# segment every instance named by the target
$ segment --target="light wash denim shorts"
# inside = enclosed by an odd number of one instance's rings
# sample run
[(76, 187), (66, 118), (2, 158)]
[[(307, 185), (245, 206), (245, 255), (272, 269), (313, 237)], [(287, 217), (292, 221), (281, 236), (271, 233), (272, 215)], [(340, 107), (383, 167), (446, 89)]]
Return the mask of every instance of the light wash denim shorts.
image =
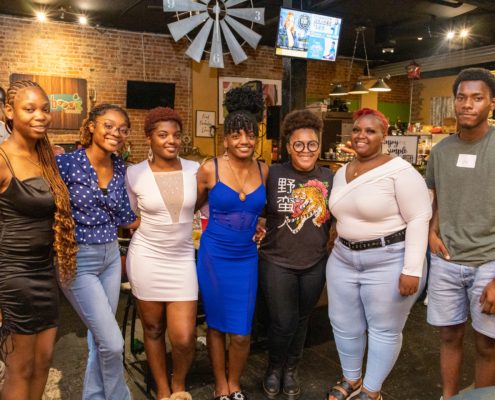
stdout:
[(488, 337), (495, 338), (495, 315), (489, 315), (481, 312), (480, 297), (487, 284), (495, 278), (495, 260), (476, 267), (468, 266), (448, 261), (432, 253), (428, 285), (428, 301), (427, 320), (429, 324), (436, 326), (450, 326), (465, 323), (468, 318), (469, 311), (471, 312), (472, 326), (478, 332)]

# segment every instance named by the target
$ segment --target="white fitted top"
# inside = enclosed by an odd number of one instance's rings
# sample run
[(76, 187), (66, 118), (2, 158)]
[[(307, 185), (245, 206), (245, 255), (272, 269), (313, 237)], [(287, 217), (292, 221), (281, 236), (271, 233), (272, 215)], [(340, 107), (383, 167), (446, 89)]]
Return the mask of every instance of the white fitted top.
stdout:
[(330, 210), (337, 220), (337, 231), (339, 236), (350, 241), (363, 241), (383, 237), (406, 228), (405, 263), (403, 270), (404, 275), (421, 276), (426, 251), (428, 236), (428, 226), (432, 213), (430, 197), (424, 179), (407, 161), (397, 157), (386, 163), (363, 174), (347, 184), (345, 176), (347, 165), (338, 170), (334, 178), (334, 182), (329, 201)]
[[(147, 160), (129, 167), (126, 174), (126, 182), (131, 206), (134, 212), (141, 216), (141, 225), (151, 224), (155, 225), (185, 223), (192, 223), (196, 198), (196, 175), (199, 164), (194, 161), (180, 158), (182, 170), (162, 173), (154, 173), (151, 169)], [(164, 190), (169, 190), (168, 194), (164, 194)]]
[(197, 193), (196, 176), (199, 164), (191, 160), (180, 159), (182, 169), (178, 171), (164, 172), (153, 172), (147, 160), (128, 168), (126, 176), (127, 189), (132, 208), (141, 216), (141, 223), (132, 238), (127, 255), (127, 273), (133, 294), (140, 300), (153, 301), (195, 301), (198, 296), (198, 287), (195, 262), (195, 252), (192, 237), (192, 224)]

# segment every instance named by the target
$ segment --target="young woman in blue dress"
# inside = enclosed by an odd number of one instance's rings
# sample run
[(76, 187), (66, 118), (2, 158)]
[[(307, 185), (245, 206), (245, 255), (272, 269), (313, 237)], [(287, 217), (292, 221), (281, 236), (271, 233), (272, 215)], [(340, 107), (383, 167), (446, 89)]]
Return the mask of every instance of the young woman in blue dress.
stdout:
[[(198, 195), (197, 208), (201, 207), (208, 198), (209, 210), (209, 220), (207, 228), (201, 238), (197, 267), (199, 286), (208, 325), (207, 342), (215, 379), (214, 400), (242, 400), (247, 399), (240, 386), (240, 378), (249, 354), (251, 326), (256, 298), (258, 253), (254, 236), (259, 216), (265, 204), (266, 196), (265, 186), (268, 170), (267, 166), (253, 159), (258, 132), (258, 122), (256, 116), (263, 108), (262, 96), (248, 88), (236, 88), (227, 92), (225, 105), (229, 112), (224, 123), (224, 140), (225, 152), (224, 156), (207, 162), (198, 170)], [(225, 359), (226, 335), (229, 335), (228, 361)]]

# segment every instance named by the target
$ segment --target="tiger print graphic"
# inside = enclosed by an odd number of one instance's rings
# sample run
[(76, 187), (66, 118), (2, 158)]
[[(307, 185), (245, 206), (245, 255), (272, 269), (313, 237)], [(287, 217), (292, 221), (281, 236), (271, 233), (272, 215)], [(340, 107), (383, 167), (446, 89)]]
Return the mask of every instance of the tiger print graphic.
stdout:
[(311, 180), (300, 187), (294, 189), (291, 194), (292, 206), (292, 212), (290, 216), (286, 216), (284, 222), (277, 228), (282, 228), (285, 224), (293, 234), (297, 234), (303, 227), (307, 220), (311, 219), (313, 224), (317, 227), (319, 227), (330, 218), (330, 213), (327, 208), (328, 196), (328, 191), (325, 184), (317, 180)]

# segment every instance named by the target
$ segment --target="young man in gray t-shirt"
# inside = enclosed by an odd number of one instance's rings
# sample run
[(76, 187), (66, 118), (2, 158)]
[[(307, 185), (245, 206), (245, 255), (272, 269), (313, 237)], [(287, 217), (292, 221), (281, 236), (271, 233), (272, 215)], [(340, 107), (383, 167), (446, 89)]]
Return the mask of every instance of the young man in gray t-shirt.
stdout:
[(440, 327), (440, 359), (443, 388), (443, 399), (447, 400), (459, 392), (460, 374), (463, 356), (463, 339), (469, 309), (475, 334), (476, 354), (475, 387), (495, 386), (495, 139), (495, 129), (488, 125), (488, 116), (495, 107), (495, 77), (487, 70), (479, 68), (470, 68), (460, 72), (453, 85), (455, 113), (460, 132), (445, 139), (432, 149), (428, 164), (426, 181), (433, 194), (433, 215), (430, 225), (429, 242), (432, 255), (429, 285), (428, 323)]

